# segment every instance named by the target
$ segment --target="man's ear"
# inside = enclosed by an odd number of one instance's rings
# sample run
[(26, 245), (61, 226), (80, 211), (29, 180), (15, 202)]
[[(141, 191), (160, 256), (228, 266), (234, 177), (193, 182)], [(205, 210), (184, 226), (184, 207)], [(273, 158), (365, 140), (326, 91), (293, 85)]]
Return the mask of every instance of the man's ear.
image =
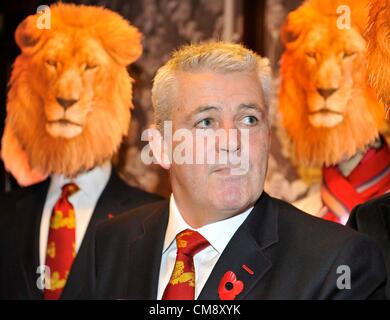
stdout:
[(15, 40), (17, 44), (23, 53), (28, 54), (32, 54), (39, 48), (41, 43), (42, 43), (42, 39), (43, 29), (39, 29), (37, 23), (38, 15), (31, 15), (22, 21), (18, 26), (15, 32)]
[(154, 125), (153, 125), (149, 128), (148, 133), (148, 139), (150, 147), (152, 151), (153, 155), (161, 167), (167, 170), (169, 170), (171, 166), (170, 155), (168, 143), (164, 140), (160, 130), (158, 130), (156, 126)]

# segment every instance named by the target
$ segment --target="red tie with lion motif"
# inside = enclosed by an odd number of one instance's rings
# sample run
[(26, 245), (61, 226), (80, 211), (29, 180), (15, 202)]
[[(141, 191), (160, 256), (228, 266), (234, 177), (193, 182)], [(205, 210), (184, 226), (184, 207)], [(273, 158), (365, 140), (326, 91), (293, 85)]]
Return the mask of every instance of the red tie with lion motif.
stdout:
[(197, 232), (192, 230), (187, 229), (176, 235), (177, 253), (174, 269), (169, 282), (162, 297), (163, 300), (194, 300), (195, 296), (195, 272), (193, 258), (197, 253), (209, 246), (209, 242), (201, 235)]
[(47, 246), (46, 261), (46, 265), (49, 269), (50, 273), (50, 288), (45, 288), (44, 293), (44, 298), (48, 300), (56, 300), (60, 298), (62, 291), (64, 287), (76, 253), (75, 252), (75, 223), (76, 223), (74, 207), (69, 201), (68, 198), (73, 194), (79, 190), (78, 186), (73, 183), (68, 183), (62, 187), (62, 193), (55, 205), (51, 216)]

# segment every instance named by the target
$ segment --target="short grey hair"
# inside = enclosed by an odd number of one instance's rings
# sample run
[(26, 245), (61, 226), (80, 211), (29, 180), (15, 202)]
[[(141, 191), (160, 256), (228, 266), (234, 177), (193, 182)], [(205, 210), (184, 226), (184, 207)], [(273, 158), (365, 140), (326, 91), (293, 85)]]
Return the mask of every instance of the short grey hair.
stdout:
[(210, 43), (194, 44), (183, 46), (173, 53), (172, 57), (158, 70), (154, 78), (152, 92), (152, 100), (154, 111), (155, 123), (159, 129), (162, 127), (162, 123), (170, 117), (172, 105), (174, 100), (176, 89), (178, 72), (187, 72), (203, 70), (221, 73), (240, 72), (257, 72), (263, 91), (264, 103), (267, 110), (269, 105), (270, 95), (271, 71), (268, 59), (262, 57), (250, 50), (239, 44), (219, 42), (208, 42)]

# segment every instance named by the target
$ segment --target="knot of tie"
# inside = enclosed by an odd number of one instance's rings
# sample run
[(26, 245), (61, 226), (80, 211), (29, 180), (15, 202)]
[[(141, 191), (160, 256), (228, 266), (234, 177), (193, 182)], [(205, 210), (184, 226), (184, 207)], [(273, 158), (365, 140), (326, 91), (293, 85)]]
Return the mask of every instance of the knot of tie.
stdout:
[(183, 254), (189, 257), (192, 257), (204, 249), (209, 246), (209, 243), (199, 232), (187, 229), (178, 234), (176, 237), (177, 250), (177, 254)]
[(61, 197), (66, 199), (70, 196), (79, 191), (79, 187), (74, 183), (66, 183), (62, 188), (62, 192)]

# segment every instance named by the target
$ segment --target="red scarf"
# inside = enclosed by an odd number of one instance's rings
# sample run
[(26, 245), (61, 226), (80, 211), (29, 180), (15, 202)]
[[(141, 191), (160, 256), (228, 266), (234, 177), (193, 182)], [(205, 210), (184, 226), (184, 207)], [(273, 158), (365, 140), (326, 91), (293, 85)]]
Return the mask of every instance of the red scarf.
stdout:
[(337, 166), (323, 167), (322, 174), (321, 198), (324, 206), (321, 211), (321, 215), (324, 219), (344, 224), (347, 222), (351, 210), (357, 205), (390, 191), (390, 151), (386, 141), (382, 139), (383, 144), (379, 149), (371, 148), (368, 150), (358, 165), (347, 177), (344, 177)]

